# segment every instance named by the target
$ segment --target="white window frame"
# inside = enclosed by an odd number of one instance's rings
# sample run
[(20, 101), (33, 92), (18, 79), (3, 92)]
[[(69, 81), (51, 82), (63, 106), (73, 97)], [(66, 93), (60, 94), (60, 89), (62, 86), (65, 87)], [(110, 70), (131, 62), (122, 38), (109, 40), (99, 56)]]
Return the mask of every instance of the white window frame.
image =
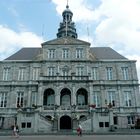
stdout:
[(16, 107), (20, 107), (18, 106), (23, 107), (24, 107), (24, 92), (23, 91), (19, 91), (18, 93), (17, 91), (16, 103)]
[(129, 76), (128, 67), (124, 67), (120, 68), (122, 69), (123, 80), (129, 80)]
[(94, 80), (98, 80), (98, 68), (96, 67), (92, 67), (92, 79)]
[(64, 59), (70, 58), (69, 57), (69, 49), (65, 48), (64, 50), (63, 48), (62, 57)]
[(101, 95), (99, 91), (94, 91), (93, 94), (93, 104), (97, 105), (96, 106), (96, 107), (100, 107), (101, 105)]
[(77, 67), (76, 70), (76, 75), (79, 76), (83, 76), (84, 74), (84, 67)]
[(33, 80), (38, 80), (39, 76), (40, 68), (38, 67), (33, 67)]
[(108, 98), (107, 96), (107, 102), (109, 106), (110, 102), (112, 106), (113, 104), (113, 100), (115, 104), (113, 105), (116, 106), (116, 95), (115, 91), (108, 91), (107, 94)]
[(48, 76), (54, 76), (54, 74), (55, 68), (53, 67), (48, 67)]
[(76, 48), (76, 58), (83, 58), (83, 48)]
[(113, 80), (113, 68), (112, 67), (108, 67), (106, 68), (107, 72), (107, 80)]
[(36, 95), (37, 95), (36, 92), (32, 92), (31, 98), (32, 106), (33, 104), (36, 105), (36, 100), (37, 102)]
[(3, 72), (3, 80), (5, 81), (9, 80), (9, 78), (10, 68), (8, 67), (4, 67)]
[(48, 52), (48, 58), (50, 59), (54, 59), (55, 57), (55, 49), (49, 49)]
[(124, 91), (124, 105), (127, 107), (131, 107), (132, 105), (132, 100), (131, 96), (132, 96), (130, 91)]
[(18, 80), (22, 80), (21, 81), (25, 80), (25, 72), (26, 68), (24, 67), (20, 67), (18, 73)]
[(128, 124), (129, 125), (134, 125), (135, 123), (135, 117), (133, 116), (127, 116)]
[(0, 108), (5, 108), (7, 105), (7, 92), (0, 92)]

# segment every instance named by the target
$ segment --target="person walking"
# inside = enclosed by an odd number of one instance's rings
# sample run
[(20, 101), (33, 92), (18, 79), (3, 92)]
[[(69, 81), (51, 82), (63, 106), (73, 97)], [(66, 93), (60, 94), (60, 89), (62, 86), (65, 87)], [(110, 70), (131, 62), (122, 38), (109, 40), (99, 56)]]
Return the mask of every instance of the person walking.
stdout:
[(18, 129), (17, 131), (17, 126), (15, 124), (13, 127), (13, 134), (15, 137), (19, 137), (18, 132), (17, 134)]
[(78, 136), (82, 136), (82, 127), (79, 123), (77, 130)]
[(79, 130), (79, 136), (82, 136), (82, 128), (81, 124), (79, 124), (79, 128), (80, 132)]

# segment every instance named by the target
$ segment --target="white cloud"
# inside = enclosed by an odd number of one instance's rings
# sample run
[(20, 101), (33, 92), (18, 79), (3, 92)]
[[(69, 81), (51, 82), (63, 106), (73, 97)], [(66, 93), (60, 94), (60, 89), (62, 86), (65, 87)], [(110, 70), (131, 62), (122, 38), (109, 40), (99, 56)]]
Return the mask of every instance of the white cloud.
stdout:
[[(100, 6), (97, 10), (98, 16), (99, 18), (103, 16), (107, 18), (102, 19), (97, 27), (95, 32), (96, 38), (96, 44), (98, 45), (105, 44), (109, 46), (110, 44), (114, 44), (112, 45), (114, 49), (130, 59), (131, 59), (137, 60), (137, 66), (138, 74), (140, 71), (140, 49), (139, 45), (140, 43), (140, 20), (139, 16), (140, 14), (140, 4), (139, 0), (122, 0), (102, 0), (102, 4)], [(139, 80), (140, 78), (140, 73), (139, 75)]]
[(20, 32), (18, 33), (9, 28), (5, 26), (0, 25), (0, 59), (5, 59), (7, 57), (12, 54), (19, 49), (23, 47), (40, 47), (42, 42), (43, 42), (43, 39), (35, 34), (31, 32)]
[[(93, 8), (88, 8), (91, 7), (87, 5), (87, 1), (89, 0), (73, 0), (69, 1), (70, 10), (74, 13), (73, 18), (74, 21), (77, 22), (85, 21), (94, 19), (95, 17), (95, 15), (92, 9)], [(61, 3), (60, 0), (52, 0), (52, 2), (56, 4), (56, 9), (59, 15), (61, 15), (64, 10), (66, 7), (66, 0), (61, 0)]]
[[(139, 19), (140, 13), (140, 0), (99, 0), (101, 1), (100, 5), (97, 6), (99, 7), (94, 8), (94, 1), (90, 1), (86, 0), (73, 0), (69, 1), (70, 8), (74, 14), (74, 22), (81, 22), (81, 30), (83, 26), (83, 30), (87, 24), (87, 22), (90, 28), (90, 32), (95, 32), (92, 34), (90, 33), (90, 37), (79, 35), (81, 39), (89, 40), (87, 39), (93, 37), (94, 38), (94, 42), (96, 46), (109, 46), (113, 48), (120, 53), (126, 57), (128, 56), (128, 58), (134, 60), (132, 59), (137, 60), (137, 66), (138, 74), (140, 71), (140, 45), (139, 47), (140, 41), (140, 17)], [(56, 10), (60, 15), (65, 8), (66, 4), (66, 0), (61, 0), (61, 4), (59, 0), (52, 0), (56, 5)], [(87, 34), (84, 29), (82, 34)], [(93, 42), (93, 39), (90, 39), (91, 43)], [(96, 28), (95, 25), (95, 24), (92, 23), (96, 23)], [(140, 80), (140, 76), (139, 74), (139, 78)], [(94, 46), (93, 43), (92, 46)], [(84, 25), (82, 24), (85, 23)]]

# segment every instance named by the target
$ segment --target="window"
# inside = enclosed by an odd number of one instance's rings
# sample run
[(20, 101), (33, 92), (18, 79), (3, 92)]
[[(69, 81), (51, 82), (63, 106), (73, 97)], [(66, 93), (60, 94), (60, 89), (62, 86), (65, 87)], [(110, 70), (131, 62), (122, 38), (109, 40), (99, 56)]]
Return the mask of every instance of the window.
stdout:
[(92, 70), (92, 76), (93, 80), (98, 80), (98, 76), (97, 71), (98, 73), (98, 68), (97, 67), (93, 67)]
[(17, 102), (16, 106), (19, 107), (23, 107), (24, 95), (24, 93), (22, 92), (18, 92), (17, 95), (16, 104)]
[(105, 127), (109, 127), (109, 122), (105, 122)]
[(128, 124), (133, 125), (131, 124), (135, 124), (135, 117), (133, 116), (127, 116)]
[(97, 107), (101, 106), (100, 105), (101, 97), (100, 96), (100, 92), (97, 91), (93, 93), (93, 102), (96, 106)]
[(54, 67), (49, 67), (48, 70), (48, 76), (54, 76)]
[(118, 123), (118, 117), (116, 116), (113, 117), (114, 125), (117, 125)]
[(18, 80), (25, 80), (25, 68), (21, 67), (23, 68), (19, 68), (18, 76)]
[(79, 94), (78, 97), (78, 105), (85, 105), (85, 96), (81, 94)]
[(31, 128), (31, 122), (27, 122), (27, 128)]
[(55, 104), (55, 99), (54, 94), (49, 94), (47, 97), (47, 106), (50, 106)]
[(63, 49), (63, 53), (62, 58), (66, 59), (69, 58), (69, 49)]
[(31, 122), (27, 122), (26, 124), (26, 122), (22, 122), (21, 125), (22, 128), (31, 128)]
[(4, 117), (0, 117), (0, 128), (3, 128), (4, 124), (4, 120), (5, 118)]
[(68, 71), (63, 70), (62, 72), (63, 80), (68, 80)]
[(24, 122), (22, 122), (21, 125), (22, 128), (25, 128), (26, 127), (26, 123)]
[(48, 52), (48, 58), (50, 59), (54, 59), (55, 57), (55, 49), (49, 49)]
[(132, 106), (131, 96), (131, 92), (127, 91), (125, 91), (124, 94), (124, 102), (126, 107), (128, 107)]
[(107, 80), (112, 80), (113, 78), (113, 71), (112, 67), (107, 67)]
[(3, 70), (3, 80), (5, 81), (9, 80), (9, 76), (10, 68), (9, 67), (5, 67)]
[(128, 68), (129, 67), (122, 67), (122, 70), (123, 80), (128, 80), (129, 79)]
[(40, 68), (38, 67), (34, 67), (33, 70), (33, 80), (38, 80), (39, 76), (39, 74)]
[(0, 95), (0, 107), (2, 108), (6, 107), (7, 103), (7, 93), (5, 92), (1, 92)]
[(110, 104), (113, 106), (115, 106), (115, 99), (116, 101), (115, 97), (116, 99), (115, 92), (116, 91), (108, 91), (108, 100), (107, 100), (109, 105)]
[(104, 123), (103, 122), (99, 122), (99, 127), (104, 127)]
[(81, 48), (77, 48), (76, 51), (76, 58), (83, 58), (83, 49)]
[(63, 96), (62, 94), (61, 101), (61, 105), (65, 106), (69, 106), (70, 104), (70, 95), (68, 94), (64, 94)]
[(79, 76), (83, 76), (83, 67), (77, 67), (76, 70), (76, 75)]
[(82, 67), (77, 67), (76, 70), (76, 76), (78, 76), (77, 79), (80, 80), (84, 77), (81, 76), (85, 75), (83, 73), (83, 69), (85, 68)]
[(32, 92), (31, 99), (31, 101), (32, 105), (36, 105), (36, 92)]

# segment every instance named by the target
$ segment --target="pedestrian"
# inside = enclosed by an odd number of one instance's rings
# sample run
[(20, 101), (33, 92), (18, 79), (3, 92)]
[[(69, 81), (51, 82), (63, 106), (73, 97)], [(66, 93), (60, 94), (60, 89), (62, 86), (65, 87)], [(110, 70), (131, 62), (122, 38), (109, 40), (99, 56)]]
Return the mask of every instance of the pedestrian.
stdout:
[(82, 136), (82, 127), (79, 123), (79, 136)]
[(82, 127), (79, 123), (77, 130), (78, 136), (82, 136)]
[(18, 133), (17, 132), (17, 126), (15, 124), (13, 127), (13, 134), (15, 137), (19, 137)]
[(80, 134), (80, 128), (78, 126), (77, 131), (78, 137)]

